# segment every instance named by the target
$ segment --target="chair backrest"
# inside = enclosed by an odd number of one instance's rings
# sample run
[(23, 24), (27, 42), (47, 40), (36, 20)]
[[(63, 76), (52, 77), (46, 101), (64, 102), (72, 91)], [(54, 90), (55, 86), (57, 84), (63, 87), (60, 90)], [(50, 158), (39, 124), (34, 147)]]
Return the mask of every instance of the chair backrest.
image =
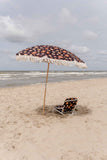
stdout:
[(77, 98), (67, 98), (64, 102), (64, 103), (65, 108), (74, 108), (77, 103), (78, 99), (77, 101)]

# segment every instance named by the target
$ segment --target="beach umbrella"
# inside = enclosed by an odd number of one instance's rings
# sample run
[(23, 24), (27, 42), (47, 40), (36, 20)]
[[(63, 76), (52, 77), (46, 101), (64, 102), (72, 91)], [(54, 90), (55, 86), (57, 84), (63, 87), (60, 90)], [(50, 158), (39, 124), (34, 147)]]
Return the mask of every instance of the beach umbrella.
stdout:
[(48, 78), (49, 66), (50, 63), (53, 63), (57, 65), (72, 66), (74, 65), (80, 68), (87, 68), (87, 67), (84, 61), (83, 61), (78, 57), (69, 51), (65, 49), (55, 46), (47, 45), (38, 45), (33, 47), (27, 48), (21, 51), (16, 54), (16, 59), (19, 60), (23, 60), (27, 61), (26, 60), (34, 62), (47, 62), (48, 64), (46, 80), (45, 85), (44, 97), (43, 108), (43, 115), (44, 113), (45, 108), (46, 92)]

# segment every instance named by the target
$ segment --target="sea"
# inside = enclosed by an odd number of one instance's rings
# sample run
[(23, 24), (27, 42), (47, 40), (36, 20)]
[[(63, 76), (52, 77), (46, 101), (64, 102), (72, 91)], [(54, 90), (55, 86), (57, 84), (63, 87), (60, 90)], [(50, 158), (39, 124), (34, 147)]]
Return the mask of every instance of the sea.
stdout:
[[(36, 84), (45, 83), (46, 76), (46, 72), (42, 71), (0, 71), (0, 88), (5, 87), (24, 86), (22, 85), (32, 85)], [(103, 78), (107, 78), (107, 71), (71, 71), (50, 71), (48, 75), (48, 82), (53, 82), (70, 81), (74, 81), (88, 79)]]

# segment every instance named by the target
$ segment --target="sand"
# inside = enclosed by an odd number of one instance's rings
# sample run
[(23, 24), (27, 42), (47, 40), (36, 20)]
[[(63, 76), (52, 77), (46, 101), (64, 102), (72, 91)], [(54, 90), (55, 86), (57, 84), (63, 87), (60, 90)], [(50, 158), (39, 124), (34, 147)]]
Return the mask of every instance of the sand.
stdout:
[[(10, 88), (0, 88), (0, 160), (107, 160), (107, 78), (103, 79), (96, 79), (76, 81), (65, 82), (55, 83), (49, 83), (47, 90), (46, 109), (45, 114), (43, 117), (41, 106), (42, 108), (43, 100), (44, 84), (31, 85), (27, 86)], [(55, 105), (59, 105), (63, 104), (64, 100), (70, 97), (78, 97), (78, 111), (73, 114), (67, 114), (64, 116), (57, 114), (53, 109)]]

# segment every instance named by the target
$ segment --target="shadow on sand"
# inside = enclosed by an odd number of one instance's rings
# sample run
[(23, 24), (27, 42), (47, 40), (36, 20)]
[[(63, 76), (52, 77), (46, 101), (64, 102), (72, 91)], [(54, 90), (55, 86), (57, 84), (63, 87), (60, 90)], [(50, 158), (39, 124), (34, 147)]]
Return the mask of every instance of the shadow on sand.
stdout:
[[(65, 118), (70, 115), (77, 116), (82, 116), (88, 114), (92, 113), (91, 112), (91, 110), (85, 106), (83, 106), (77, 105), (76, 110), (72, 113), (74, 114), (70, 113), (66, 113), (63, 115), (59, 114), (61, 113), (56, 112), (54, 108), (56, 107), (53, 105), (48, 105), (46, 106), (45, 107), (45, 112), (44, 116), (49, 117), (56, 117)], [(41, 106), (35, 110), (38, 115), (43, 115), (43, 106)]]

